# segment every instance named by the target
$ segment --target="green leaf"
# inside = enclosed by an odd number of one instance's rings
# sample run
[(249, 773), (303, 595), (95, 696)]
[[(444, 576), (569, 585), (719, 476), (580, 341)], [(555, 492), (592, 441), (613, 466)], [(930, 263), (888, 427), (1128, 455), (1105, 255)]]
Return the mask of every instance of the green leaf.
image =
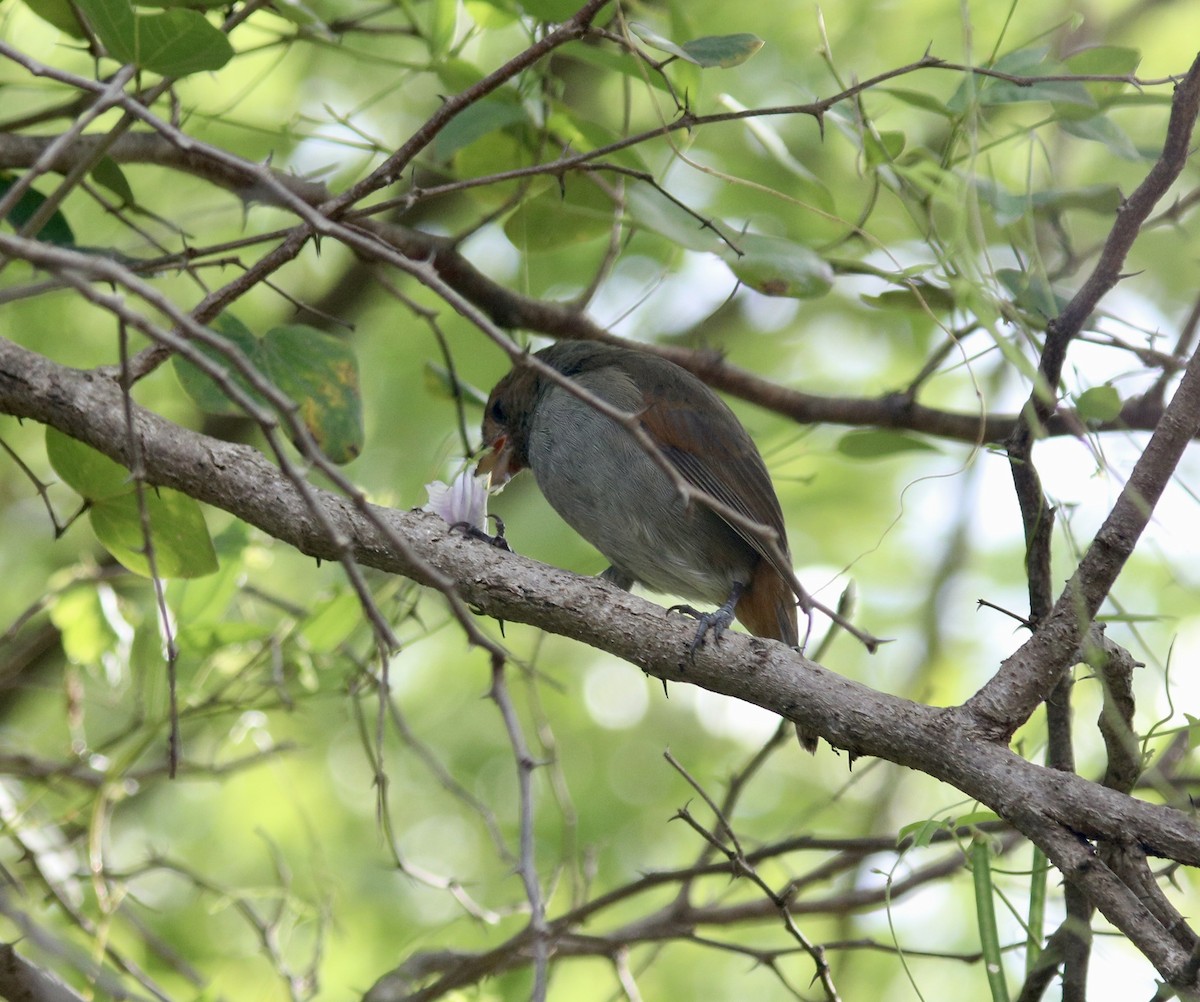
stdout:
[(127, 179), (121, 169), (112, 158), (105, 156), (92, 169), (90, 173), (96, 183), (106, 188), (119, 198), (122, 207), (134, 204), (135, 198), (133, 191)]
[(1121, 414), (1122, 403), (1119, 393), (1113, 386), (1106, 384), (1089, 388), (1081, 393), (1075, 398), (1076, 412), (1080, 419), (1087, 423), (1102, 423), (1114, 420)]
[(336, 463), (347, 463), (361, 453), (364, 437), (358, 367), (354, 353), (346, 343), (309, 326), (296, 324), (277, 327), (267, 332), (260, 345), (263, 369), (278, 388), (298, 405), (300, 418), (317, 444), (329, 459)]
[(1035, 209), (1056, 211), (1064, 209), (1077, 208), (1107, 216), (1116, 212), (1122, 201), (1120, 189), (1116, 185), (1098, 184), (1075, 189), (1051, 189), (1034, 193), (1032, 200)]
[(445, 161), (450, 159), (455, 152), (489, 134), (513, 124), (526, 122), (529, 118), (522, 106), (514, 101), (497, 98), (489, 98), (470, 105), (454, 117), (437, 135), (432, 145), (431, 152), (438, 160)]
[(537, 196), (524, 200), (505, 222), (504, 231), (509, 240), (518, 248), (531, 253), (551, 251), (567, 246), (607, 237), (613, 230), (615, 214), (611, 200), (599, 188), (583, 179), (571, 178), (563, 192), (555, 183)]
[(703, 68), (689, 60), (678, 60), (670, 65), (669, 70), (670, 81), (675, 95), (684, 94), (694, 106), (701, 106), (704, 93), (704, 75)]
[(976, 177), (973, 182), (982, 202), (993, 210), (996, 223), (1001, 226), (1007, 226), (1023, 218), (1032, 207), (1032, 197), (1027, 194), (1013, 194), (989, 178)]
[(362, 607), (358, 597), (352, 590), (344, 590), (332, 598), (317, 604), (312, 613), (300, 628), (299, 634), (310, 650), (319, 653), (330, 653), (348, 639), (362, 620)]
[[(1073, 73), (1085, 75), (1131, 76), (1141, 63), (1141, 52), (1133, 48), (1113, 46), (1097, 46), (1078, 51), (1064, 59), (1066, 68)], [(1100, 107), (1105, 107), (1130, 86), (1127, 82), (1088, 82), (1084, 85)]]
[(607, 47), (589, 46), (574, 46), (561, 49), (556, 58), (573, 60), (611, 72), (619, 73), (636, 81), (641, 85), (647, 85), (667, 92), (668, 86), (661, 74), (647, 72), (644, 64), (623, 50), (618, 51)]
[(106, 655), (117, 647), (119, 639), (101, 605), (98, 591), (93, 583), (70, 588), (55, 598), (49, 609), (50, 620), (59, 630), (63, 650), (69, 661), (77, 665), (93, 666), (99, 664)]
[(113, 460), (89, 446), (47, 425), (45, 433), (47, 455), (53, 469), (62, 481), (91, 503), (128, 494), (134, 488), (128, 470)]
[(1082, 84), (1070, 81), (1053, 81), (1037, 82), (1026, 85), (1013, 83), (992, 78), (987, 86), (980, 89), (980, 103), (985, 106), (1038, 101), (1044, 101), (1059, 104), (1076, 104), (1087, 108), (1095, 107), (1095, 102)]
[(913, 281), (909, 287), (887, 290), (877, 295), (864, 294), (859, 297), (865, 304), (880, 309), (914, 311), (924, 313), (927, 308), (937, 314), (943, 314), (952, 311), (957, 305), (951, 290), (922, 281)]
[(159, 14), (138, 14), (136, 20), (137, 35), (133, 59), (125, 59), (160, 75), (180, 78), (193, 73), (220, 69), (233, 57), (234, 51), (226, 35), (217, 29), (199, 12), (183, 9), (172, 9)]
[[(22, 194), (5, 218), (14, 230), (19, 231), (34, 215), (46, 201), (46, 197), (32, 188), (28, 188)], [(64, 246), (74, 246), (75, 240), (73, 232), (65, 217), (60, 210), (55, 210), (34, 237), (48, 243)], [(4, 196), (16, 181), (12, 175), (0, 175), (0, 197)]]
[(1200, 744), (1200, 718), (1184, 712), (1184, 716), (1188, 723), (1187, 730), (1186, 728), (1188, 749), (1193, 748)]
[(944, 102), (924, 92), (903, 88), (880, 88), (880, 90), (911, 106), (946, 117), (951, 117), (952, 113)]
[(434, 0), (429, 6), (428, 16), (429, 20), (427, 31), (431, 55), (437, 58), (443, 57), (453, 43), (456, 34), (458, 5), (457, 0)]
[(630, 186), (625, 192), (630, 226), (654, 232), (678, 247), (694, 251), (720, 254), (729, 247), (712, 229), (704, 227), (699, 219), (678, 205), (669, 201), (650, 185), (639, 183)]
[[(228, 7), (228, 0), (130, 0), (138, 7), (147, 7), (159, 9), (186, 8), (196, 10), (219, 11)], [(274, 3), (271, 10), (276, 13), (283, 13)]]
[(1111, 215), (1120, 206), (1121, 196), (1118, 186), (1105, 184), (1093, 185), (1077, 189), (1049, 189), (1032, 193), (1012, 194), (992, 180), (978, 177), (972, 180), (982, 202), (992, 208), (997, 224), (1006, 226), (1023, 219), (1030, 210), (1046, 213), (1055, 213), (1065, 209), (1078, 208), (1104, 215)]
[(129, 0), (75, 0), (75, 5), (86, 19), (97, 37), (111, 56), (123, 62), (132, 62), (136, 51), (135, 13)]
[(811, 248), (784, 238), (745, 233), (734, 241), (743, 253), (740, 257), (727, 248), (721, 255), (733, 273), (746, 285), (765, 295), (796, 298), (815, 298), (825, 294), (832, 286), (833, 272), (827, 262)]
[[(193, 363), (176, 354), (172, 361), (176, 375), (185, 391), (203, 411), (210, 414), (230, 416), (245, 414), (243, 408), (232, 400), (221, 387)], [(237, 346), (249, 360), (257, 365), (260, 341), (232, 314), (226, 313), (218, 317), (213, 327), (225, 340)], [(248, 394), (262, 402), (243, 377), (235, 372), (229, 359), (216, 348), (197, 343), (196, 350), (213, 361), (228, 374), (230, 379)]]
[(1009, 1002), (1009, 995), (1003, 969), (1003, 956), (995, 914), (994, 893), (990, 865), (991, 850), (985, 838), (975, 837), (970, 850), (970, 860), (974, 886), (977, 919), (986, 976), (993, 1002)]
[(1045, 320), (1057, 316), (1065, 307), (1067, 302), (1066, 298), (1058, 294), (1043, 276), (1015, 269), (1004, 269), (995, 271), (996, 276), (1012, 295), (1013, 303), (1027, 313)]
[(748, 33), (701, 37), (680, 45), (657, 33), (646, 25), (638, 22), (629, 22), (629, 28), (638, 38), (650, 47), (663, 51), (694, 65), (705, 68), (714, 67), (728, 68), (745, 62), (761, 49), (764, 43), (758, 36)]
[[(135, 484), (124, 467), (87, 445), (47, 426), (45, 438), (48, 457), (55, 472), (73, 489), (89, 502), (89, 518), (98, 539), (115, 558), (135, 573), (149, 575), (149, 570)], [(217, 567), (216, 555), (199, 504), (193, 499), (176, 491), (145, 486), (143, 495), (149, 513), (152, 538), (159, 575), (165, 577), (195, 577), (213, 572)]]
[(479, 28), (486, 30), (491, 30), (506, 27), (519, 19), (520, 12), (516, 5), (506, 0), (466, 0), (464, 7), (467, 13)]
[(1001, 820), (995, 812), (987, 810), (980, 810), (957, 816), (950, 820), (951, 826), (955, 828), (964, 828), (986, 823), (996, 822)]
[[(619, 142), (622, 138), (620, 134), (600, 124), (586, 119), (576, 110), (556, 104), (546, 119), (545, 128), (553, 137), (556, 144), (569, 148), (572, 153), (591, 151), (601, 147), (608, 147)], [(636, 148), (618, 150), (604, 159), (652, 173)]]
[(883, 165), (890, 164), (898, 157), (905, 147), (907, 138), (903, 132), (895, 131), (883, 131), (876, 135), (868, 130), (864, 137), (864, 150), (867, 166), (873, 168)]
[[(291, 325), (274, 328), (260, 341), (233, 314), (223, 314), (215, 324), (223, 338), (236, 345), (263, 376), (297, 405), (299, 417), (324, 453), (335, 463), (347, 463), (362, 452), (363, 431), (357, 360), (346, 343), (305, 325)], [(234, 415), (244, 413), (215, 382), (193, 364), (177, 357), (173, 362), (177, 376), (189, 396), (207, 413)], [(234, 373), (228, 359), (214, 348), (198, 345), (198, 349), (229, 373), (229, 378), (261, 403), (267, 403), (252, 391), (244, 378)]]
[(653, 48), (663, 51), (688, 62), (694, 62), (693, 58), (683, 48), (664, 36), (660, 35), (643, 23), (630, 21), (628, 25), (629, 29), (643, 42)]
[(78, 0), (78, 5), (110, 56), (123, 63), (130, 63), (165, 76), (180, 77), (197, 72), (222, 68), (234, 54), (228, 38), (197, 11), (177, 8), (151, 14), (136, 13), (128, 0)]
[[(453, 158), (453, 169), (456, 176), (466, 178), (492, 175), (506, 170), (527, 167), (529, 163), (529, 148), (524, 138), (515, 136), (506, 131), (491, 133), (485, 142), (475, 142), (458, 151)], [(514, 203), (521, 200), (527, 193), (528, 180), (515, 179), (505, 182), (499, 182), (469, 189), (464, 195), (475, 203), (475, 207), (483, 214), (509, 211)]]
[(752, 57), (763, 47), (765, 41), (750, 32), (725, 35), (701, 37), (684, 43), (680, 48), (688, 60), (702, 67), (713, 67), (728, 68), (739, 65)]
[(272, 629), (264, 624), (242, 621), (223, 621), (212, 623), (182, 623), (176, 634), (176, 640), (181, 652), (204, 658), (218, 653), (227, 655), (230, 648), (242, 644), (260, 645), (267, 642), (272, 635)]
[(87, 39), (87, 34), (82, 26), (76, 13), (69, 0), (25, 0), (27, 6), (35, 15), (74, 38), (81, 39)]
[[(291, 23), (306, 29), (308, 33), (331, 41), (335, 40), (335, 34), (318, 13), (303, 0), (278, 0), (270, 6), (272, 11)], [(227, 6), (227, 0), (207, 0), (201, 5), (207, 8)], [(143, 0), (145, 4), (151, 0)]]
[(853, 459), (866, 460), (887, 458), (907, 452), (938, 452), (938, 448), (925, 439), (901, 431), (869, 429), (855, 429), (844, 434), (837, 443), (836, 450), (845, 457)]
[(1059, 124), (1067, 132), (1079, 138), (1103, 144), (1112, 154), (1122, 159), (1134, 161), (1144, 158), (1127, 134), (1115, 123), (1105, 115), (1094, 115), (1083, 119), (1069, 117), (1061, 119)]
[[(1095, 107), (1096, 103), (1083, 84), (1073, 81), (1037, 81), (1026, 84), (1016, 83), (989, 76), (976, 76), (964, 80), (947, 103), (947, 108), (957, 114), (963, 113), (972, 101), (983, 107), (1034, 101), (1048, 101)], [(1016, 77), (1033, 77), (1061, 74), (1062, 66), (1047, 58), (1049, 49), (1044, 46), (1010, 52), (998, 60), (989, 69)]]
[[(154, 489), (146, 487), (142, 496), (148, 512), (156, 570), (161, 577), (197, 577), (214, 572), (218, 566), (215, 552), (198, 502), (184, 494), (164, 488)], [(130, 493), (92, 504), (88, 514), (97, 538), (116, 559), (132, 572), (147, 576), (152, 572), (147, 555), (138, 499), (131, 486)]]
[(218, 572), (199, 579), (186, 579), (172, 582), (167, 593), (170, 606), (178, 622), (194, 627), (219, 625), (226, 616), (230, 606), (243, 586), (246, 570), (243, 562), (237, 559), (221, 559)]
[(526, 13), (540, 21), (557, 23), (567, 20), (575, 14), (581, 5), (581, 0), (520, 0), (520, 5)]
[(1050, 50), (1048, 46), (1032, 46), (1027, 48), (1014, 50), (999, 57), (989, 68), (996, 71), (1015, 76), (1032, 76), (1046, 73), (1052, 64), (1047, 58)]
[(1042, 945), (1045, 932), (1045, 923), (1047, 880), (1049, 868), (1048, 861), (1043, 851), (1035, 846), (1033, 850), (1028, 911), (1026, 922), (1026, 952), (1025, 969), (1026, 979), (1039, 966), (1037, 962), (1042, 952)]
[(438, 79), (447, 90), (454, 92), (465, 90), (479, 82), (485, 74), (481, 71), (477, 65), (465, 59), (457, 57), (450, 57), (439, 61), (434, 69)]
[[(830, 189), (798, 157), (794, 156), (780, 133), (770, 123), (749, 118), (741, 123), (753, 139), (782, 167), (792, 176), (785, 184), (790, 197), (801, 203), (807, 203), (830, 215), (836, 215), (836, 202)], [(748, 109), (730, 95), (722, 94), (719, 102), (730, 111), (743, 112)]]
[(924, 819), (904, 826), (897, 832), (897, 844), (902, 843), (906, 840), (911, 839), (913, 848), (924, 848), (931, 844), (933, 839), (938, 833), (948, 830), (949, 826), (946, 822), (933, 819)]

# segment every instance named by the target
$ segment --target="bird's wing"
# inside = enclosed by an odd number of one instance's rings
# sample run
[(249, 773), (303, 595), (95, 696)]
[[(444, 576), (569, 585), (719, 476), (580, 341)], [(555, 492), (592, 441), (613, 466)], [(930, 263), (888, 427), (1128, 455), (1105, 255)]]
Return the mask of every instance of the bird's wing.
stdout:
[[(652, 386), (642, 385), (646, 403), (640, 419), (648, 432), (660, 443), (666, 456), (689, 484), (697, 487), (737, 512), (778, 532), (782, 557), (788, 553), (783, 515), (767, 469), (752, 439), (729, 408), (702, 383), (703, 401), (696, 400), (697, 385), (680, 386), (676, 373), (667, 371)], [(791, 565), (785, 566), (756, 535), (730, 523), (732, 528), (789, 580), (792, 573)]]

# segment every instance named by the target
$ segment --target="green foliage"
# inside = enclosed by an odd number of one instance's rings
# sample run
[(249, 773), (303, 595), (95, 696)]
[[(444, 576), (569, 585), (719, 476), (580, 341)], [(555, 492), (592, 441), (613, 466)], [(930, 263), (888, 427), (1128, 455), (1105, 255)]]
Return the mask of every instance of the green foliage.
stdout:
[(851, 459), (878, 459), (914, 451), (938, 451), (936, 446), (922, 438), (900, 432), (890, 431), (855, 430), (847, 433), (839, 439), (836, 447), (838, 452)]
[[(46, 428), (46, 452), (56, 473), (85, 499), (90, 522), (98, 540), (122, 565), (139, 574), (167, 577), (199, 577), (217, 570), (216, 556), (199, 504), (188, 496), (166, 488), (138, 488), (125, 469), (102, 454), (52, 428)], [(143, 518), (149, 524), (149, 541)]]
[[(785, 400), (729, 398), (762, 450), (779, 491), (801, 581), (830, 605), (852, 575), (860, 597), (854, 620), (895, 641), (872, 656), (817, 617), (806, 652), (845, 677), (933, 706), (961, 705), (1024, 640), (1028, 607), (1024, 535), (1001, 442), (981, 438), (985, 417), (1013, 418), (1035, 392), (1060, 408), (1067, 435), (1041, 428), (1033, 457), (1054, 511), (1053, 581), (1069, 578), (1146, 438), (1110, 429), (1152, 385), (1168, 400), (1195, 291), (1194, 163), (1139, 236), (1116, 291), (1096, 309), (1055, 386), (1037, 372), (1048, 325), (1086, 280), (1123, 206), (1162, 148), (1172, 83), (1191, 61), (1200, 18), (1184, 6), (1100, 5), (1077, 30), (1073, 4), (848, 3), (806, 15), (797, 6), (682, 2), (604, 8), (593, 32), (529, 63), (443, 122), (446, 101), (480, 86), (579, 9), (579, 0), (225, 3), (31, 0), (0, 5), (0, 38), (46, 75), (8, 59), (0, 72), (0, 196), (29, 183), (2, 221), (6, 237), (55, 200), (38, 240), (130, 271), (160, 299), (84, 271), (0, 260), (0, 328), (27, 348), (111, 382), (119, 360), (118, 322), (137, 352), (189, 314), (215, 334), (164, 364), (144, 355), (133, 400), (182, 427), (250, 444), (331, 489), (304, 441), (309, 436), (370, 501), (406, 510), (472, 460), (485, 394), (511, 363), (477, 319), (533, 347), (584, 330), (572, 310), (630, 340), (695, 351), (773, 384)], [(1024, 844), (975, 834), (996, 819), (940, 780), (824, 748), (810, 761), (769, 714), (685, 684), (662, 685), (576, 642), (475, 616), (473, 625), (512, 654), (502, 676), (432, 588), (308, 558), (246, 523), (167, 490), (135, 487), (128, 470), (62, 434), (4, 416), (0, 434), (29, 472), (0, 453), (0, 682), (4, 817), (0, 864), (58, 953), (20, 942), (82, 992), (105, 993), (86, 957), (126, 995), (281, 1000), (359, 997), (388, 970), (413, 993), (526, 930), (530, 909), (519, 861), (527, 844), (549, 922), (597, 900), (574, 944), (621, 944), (591, 959), (554, 953), (549, 998), (724, 998), (821, 997), (812, 962), (762, 888), (798, 904), (795, 927), (824, 950), (842, 999), (1006, 997), (1058, 925), (1062, 880)], [(1184, 671), (1197, 646), (1192, 501), (1180, 488), (1102, 612), (1110, 633), (1136, 653), (1140, 751), (1158, 767), (1193, 775), (1198, 725)], [(492, 502), (519, 554), (585, 574), (604, 561), (559, 520), (526, 474)], [(1153, 995), (1152, 965), (1113, 935), (1093, 958), (1098, 1002)], [(82, 127), (90, 158), (48, 168), (41, 152), (92, 108), (113, 74), (92, 43), (140, 70), (117, 103)], [(1079, 774), (1103, 775), (1099, 681), (1080, 668), (1074, 692)], [(455, 990), (461, 997), (531, 998), (531, 950), (521, 944), (511, 967)], [(314, 225), (309, 219), (413, 138), (417, 153), (374, 192)], [(142, 514), (146, 514), (173, 643), (174, 708)], [(275, 456), (255, 422), (291, 416), (306, 430)], [(1013, 753), (1042, 761), (1047, 727), (1038, 714), (1014, 736)], [(1168, 896), (1191, 915), (1196, 873), (1172, 866)], [(704, 917), (684, 934), (652, 923), (684, 903)], [(181, 724), (180, 780), (164, 778), (173, 711)], [(920, 410), (955, 420), (956, 431), (905, 423)], [(363, 600), (400, 640), (385, 655)], [(83, 497), (91, 525), (54, 532)], [(304, 213), (261, 179), (266, 168), (306, 205)], [(514, 756), (511, 719), (528, 744), (528, 763)], [(528, 828), (518, 782), (531, 762)], [(1180, 795), (1160, 771), (1152, 798)], [(506, 684), (511, 716), (486, 696)], [(157, 97), (148, 72), (178, 79)], [(5, 918), (0, 942), (26, 935)], [(916, 68), (924, 53), (956, 65)]]
[[(217, 415), (240, 415), (244, 409), (238, 401), (195, 363), (177, 354), (171, 360), (176, 374), (185, 391), (205, 413)], [(264, 402), (247, 375), (237, 367), (228, 364), (229, 352), (217, 346), (200, 343), (195, 347), (198, 352), (216, 364), (218, 369), (243, 395), (260, 404)], [(259, 350), (259, 342), (253, 333), (232, 314), (222, 314), (213, 325), (226, 342), (238, 349), (248, 362), (252, 363)]]
[(970, 850), (971, 869), (974, 880), (975, 901), (981, 948), (992, 1002), (1009, 1002), (1009, 995), (1005, 976), (999, 931), (996, 919), (991, 861), (991, 847), (986, 837), (977, 834), (972, 840)]
[(806, 299), (824, 295), (832, 285), (832, 270), (820, 256), (809, 248), (784, 239), (754, 234), (746, 234), (737, 239), (737, 251), (729, 250), (723, 256), (735, 276), (751, 288), (764, 295)]
[[(22, 230), (46, 202), (45, 196), (32, 188), (27, 188), (20, 195), (4, 217), (14, 230)], [(69, 246), (75, 243), (74, 233), (62, 212), (56, 209), (37, 232), (30, 235), (51, 243)], [(0, 198), (4, 197), (12, 188), (16, 179), (11, 176), (0, 174)]]
[(1108, 422), (1116, 419), (1121, 414), (1122, 402), (1116, 387), (1109, 385), (1088, 388), (1076, 397), (1076, 412), (1084, 422)]
[(323, 453), (336, 463), (347, 463), (362, 452), (363, 431), (357, 359), (344, 342), (304, 325), (293, 324), (273, 328), (266, 333), (259, 345), (259, 355), (266, 375), (298, 408), (299, 416)]
[[(28, 6), (37, 15), (60, 30), (78, 39), (93, 37), (99, 40), (110, 57), (165, 76), (182, 77), (202, 71), (219, 70), (235, 55), (227, 37), (192, 6), (207, 6), (216, 10), (222, 4), (213, 2), (178, 5), (171, 0), (159, 0), (144, 5), (169, 8), (156, 13), (140, 12), (127, 0), (26, 0)], [(86, 27), (79, 21), (80, 15), (86, 19)]]
[(599, 188), (583, 179), (564, 188), (548, 183), (540, 194), (528, 198), (506, 219), (504, 233), (514, 245), (529, 253), (555, 251), (566, 245), (602, 239), (612, 232), (614, 223), (611, 201)]
[[(362, 412), (357, 359), (348, 344), (305, 325), (293, 324), (272, 328), (260, 340), (233, 315), (224, 315), (216, 321), (219, 334), (240, 352), (250, 371), (230, 363), (228, 347), (204, 344), (196, 346), (199, 353), (216, 364), (222, 375), (244, 397), (261, 406), (270, 404), (263, 395), (261, 379), (276, 388), (295, 406), (298, 417), (324, 454), (335, 463), (347, 463), (361, 452), (363, 437)], [(221, 415), (243, 414), (243, 404), (193, 362), (177, 355), (173, 361), (176, 373), (187, 394), (207, 413)]]
[(516, 100), (488, 99), (472, 105), (461, 112), (438, 134), (433, 145), (434, 155), (441, 160), (449, 160), (457, 151), (494, 132), (527, 120), (526, 112)]
[(206, 70), (219, 70), (233, 57), (233, 50), (226, 36), (214, 27), (197, 11), (176, 7), (154, 14), (137, 12), (128, 0), (78, 0), (78, 8), (111, 57), (166, 76), (179, 77)]
[(116, 163), (110, 157), (104, 157), (92, 168), (91, 175), (96, 182), (118, 197), (121, 207), (134, 205), (135, 197), (132, 188), (124, 173)]
[(658, 34), (645, 24), (630, 23), (631, 30), (649, 46), (701, 67), (714, 67), (729, 68), (739, 65), (749, 59), (762, 48), (764, 41), (751, 33), (740, 33), (728, 35), (702, 37), (678, 44)]

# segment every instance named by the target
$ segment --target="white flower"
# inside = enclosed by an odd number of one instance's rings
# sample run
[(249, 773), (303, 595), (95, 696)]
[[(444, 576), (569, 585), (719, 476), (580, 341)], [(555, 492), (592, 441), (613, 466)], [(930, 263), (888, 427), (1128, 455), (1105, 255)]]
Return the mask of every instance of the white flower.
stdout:
[(440, 481), (435, 481), (425, 485), (429, 500), (422, 509), (436, 514), (451, 525), (464, 523), (485, 533), (487, 528), (487, 477), (477, 476), (469, 468), (464, 470), (448, 485)]

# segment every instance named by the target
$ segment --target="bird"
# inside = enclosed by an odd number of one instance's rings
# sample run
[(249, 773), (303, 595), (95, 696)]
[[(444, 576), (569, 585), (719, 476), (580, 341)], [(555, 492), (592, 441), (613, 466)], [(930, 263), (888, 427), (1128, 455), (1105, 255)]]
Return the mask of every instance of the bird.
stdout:
[[(533, 357), (612, 407), (632, 416), (678, 478), (775, 535), (774, 542), (725, 517), (698, 499), (685, 499), (674, 480), (627, 427), (530, 365), (519, 363), (495, 385), (487, 401), (481, 431), (487, 453), (477, 468), (499, 486), (527, 467), (553, 509), (612, 564), (601, 576), (627, 590), (638, 582), (651, 590), (717, 605), (716, 612), (703, 614), (688, 606), (672, 607), (695, 615), (700, 622), (691, 649), (692, 657), (710, 632), (716, 642), (736, 617), (753, 635), (799, 646), (797, 604), (790, 582), (793, 576), (782, 510), (764, 460), (748, 432), (721, 398), (696, 376), (669, 360), (639, 349), (590, 341), (561, 341), (534, 353)], [(796, 726), (804, 748), (815, 751), (816, 736)]]

